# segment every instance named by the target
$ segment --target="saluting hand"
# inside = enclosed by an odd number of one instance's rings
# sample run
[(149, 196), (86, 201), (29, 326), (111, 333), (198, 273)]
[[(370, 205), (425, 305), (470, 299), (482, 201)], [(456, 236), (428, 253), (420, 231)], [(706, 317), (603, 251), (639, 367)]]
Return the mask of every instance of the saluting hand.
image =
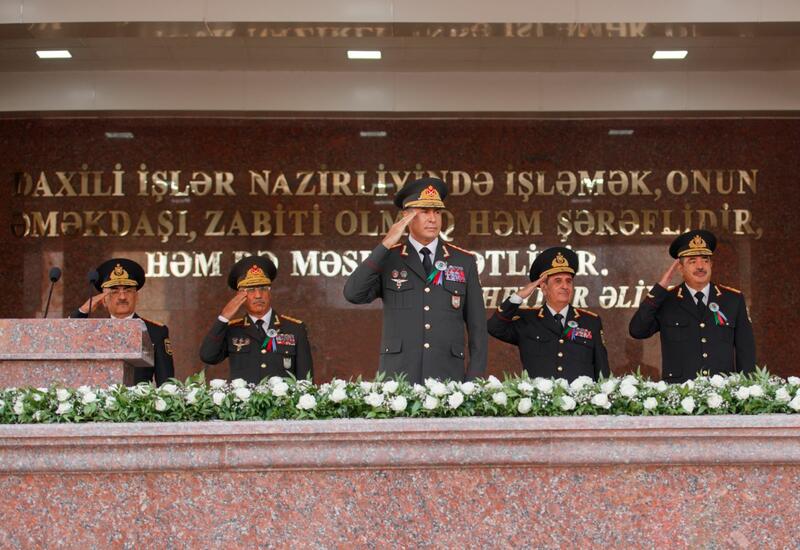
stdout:
[(661, 278), (658, 284), (662, 287), (666, 289), (668, 288), (671, 279), (678, 267), (680, 260), (676, 259), (664, 273)]
[(399, 242), (409, 224), (417, 214), (416, 210), (404, 212), (402, 218), (393, 224), (382, 241), (382, 243), (386, 248), (390, 248)]
[(233, 319), (236, 315), (241, 306), (245, 303), (246, 299), (246, 294), (243, 290), (239, 290), (236, 294), (223, 308), (220, 315), (227, 319)]
[(533, 294), (533, 293), (541, 284), (546, 278), (546, 276), (543, 276), (535, 281), (529, 283), (519, 289), (517, 293), (521, 298), (526, 299)]
[[(105, 307), (104, 299), (106, 292), (104, 291), (94, 296), (89, 300), (87, 300), (78, 310), (87, 315), (95, 311), (99, 308)], [(91, 311), (89, 311), (89, 303), (91, 299)]]

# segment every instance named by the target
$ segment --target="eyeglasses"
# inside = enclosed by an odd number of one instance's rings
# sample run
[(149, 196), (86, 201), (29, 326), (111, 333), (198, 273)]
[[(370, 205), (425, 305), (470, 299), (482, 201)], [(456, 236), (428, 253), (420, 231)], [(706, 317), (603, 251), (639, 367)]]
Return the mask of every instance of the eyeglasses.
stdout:
[(116, 288), (111, 288), (107, 290), (109, 295), (125, 295), (127, 296), (135, 294), (138, 290), (134, 287), (114, 287)]
[(257, 286), (255, 287), (247, 287), (243, 289), (246, 294), (251, 294), (256, 292), (257, 291), (264, 293), (271, 291), (269, 286)]

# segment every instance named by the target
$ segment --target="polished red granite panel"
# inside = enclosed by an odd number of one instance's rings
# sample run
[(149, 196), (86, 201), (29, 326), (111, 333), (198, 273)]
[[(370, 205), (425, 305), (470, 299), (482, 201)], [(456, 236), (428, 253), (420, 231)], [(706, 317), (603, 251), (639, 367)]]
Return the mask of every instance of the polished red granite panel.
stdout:
[(295, 547), (539, 546), (728, 547), (793, 547), (800, 538), (800, 501), (795, 494), (800, 478), (800, 419), (785, 414), (750, 417), (727, 416), (638, 418), (618, 417), (505, 419), (364, 420), (112, 425), (0, 426), (0, 512), (6, 520), (0, 528), (0, 545), (16, 547), (67, 546), (250, 546)]
[(0, 319), (0, 386), (7, 387), (31, 386), (38, 387), (47, 387), (54, 383), (75, 387), (83, 385), (98, 385), (105, 386), (126, 382), (133, 383), (133, 367), (147, 367), (153, 365), (153, 347), (143, 322), (139, 320), (83, 319)]
[[(57, 283), (51, 317), (65, 316), (88, 297), (87, 271), (110, 255), (127, 255), (147, 265), (147, 253), (175, 254), (169, 277), (151, 277), (141, 294), (139, 313), (169, 325), (178, 376), (183, 377), (202, 369), (197, 350), (205, 332), (231, 294), (223, 282), (237, 251), (271, 251), (282, 265), (273, 291), (276, 310), (307, 321), (319, 380), (376, 372), (380, 331), (380, 307), (351, 306), (341, 296), (345, 277), (337, 267), (344, 251), (370, 250), (380, 236), (337, 231), (336, 215), (351, 210), (356, 219), (382, 209), (394, 212), (386, 197), (358, 195), (249, 195), (251, 171), (288, 174), (292, 191), (299, 191), (298, 171), (327, 171), (327, 190), (333, 189), (334, 171), (347, 172), (354, 180), (362, 170), (368, 187), (379, 179), (379, 171), (441, 170), (491, 173), (495, 186), (486, 197), (470, 192), (447, 200), (456, 220), (452, 236), (456, 244), (479, 251), (519, 252), (517, 269), (524, 271), (528, 246), (545, 247), (564, 242), (593, 255), (595, 272), (576, 280), (588, 289), (587, 307), (602, 314), (612, 368), (617, 374), (636, 369), (658, 377), (661, 361), (657, 339), (632, 341), (626, 332), (638, 283), (652, 284), (670, 263), (665, 251), (673, 236), (659, 233), (663, 225), (678, 225), (687, 206), (695, 213), (691, 224), (698, 224), (699, 210), (710, 210), (720, 226), (727, 217), (730, 229), (717, 228), (720, 239), (714, 279), (745, 291), (755, 328), (759, 362), (781, 375), (800, 374), (795, 358), (800, 354), (800, 340), (787, 336), (800, 321), (800, 285), (795, 240), (800, 231), (800, 196), (793, 191), (800, 168), (800, 121), (793, 119), (587, 119), (583, 120), (489, 119), (300, 119), (107, 118), (13, 119), (0, 122), (0, 172), (7, 183), (0, 218), (6, 252), (0, 266), (6, 290), (0, 317), (40, 317), (48, 289), (47, 270), (54, 263), (64, 268), (64, 279)], [(20, 212), (77, 212), (84, 217), (117, 209), (134, 218), (127, 236), (92, 236), (12, 237)], [(117, 166), (124, 171), (124, 197), (30, 197), (12, 192), (21, 173), (44, 174), (57, 183), (56, 171), (80, 171), (85, 163), (88, 170), (101, 170), (109, 183)], [(162, 201), (138, 195), (138, 171), (144, 163), (151, 182), (154, 170), (181, 171), (174, 178), (179, 189), (195, 171), (230, 172), (236, 196), (167, 196)], [(580, 180), (583, 169), (591, 181), (602, 170), (606, 187), (613, 181), (612, 170), (650, 172), (647, 185), (663, 194), (613, 194), (608, 186), (604, 195), (546, 194), (562, 171), (572, 171)], [(302, 235), (293, 235), (288, 222), (285, 235), (204, 235), (217, 209), (227, 232), (234, 231), (236, 210), (252, 231), (252, 210), (265, 210), (274, 224), (279, 209), (311, 212), (320, 207), (319, 232), (305, 219)], [(718, 169), (725, 185), (730, 169), (756, 175), (755, 189), (736, 183), (733, 193), (701, 192), (668, 193), (665, 181), (674, 170), (690, 174), (696, 169), (715, 186)], [(501, 217), (493, 228), (503, 233), (503, 213), (541, 211), (541, 232), (482, 235), (471, 226), (470, 211)], [(524, 275), (512, 275), (505, 259), (494, 269), (491, 260), (480, 276), (488, 294), (525, 283)], [(545, 173), (544, 192), (523, 196), (506, 194), (506, 172)], [(619, 221), (604, 225), (612, 214), (617, 221), (628, 208), (642, 217), (645, 210), (655, 210), (655, 234), (642, 234), (643, 219), (632, 235), (622, 235)], [(520, 369), (515, 347), (490, 341), (490, 373)], [(184, 259), (220, 252), (220, 275), (209, 276)], [(294, 256), (318, 253), (318, 270), (336, 270), (333, 276), (302, 274)], [(132, 236), (140, 213), (149, 212), (154, 235)], [(171, 212), (172, 235), (167, 238), (158, 235), (162, 210)], [(194, 241), (180, 232), (181, 211), (187, 211), (187, 232), (199, 231)], [(131, 131), (135, 139), (109, 140), (105, 131)], [(593, 231), (576, 223), (585, 209), (592, 213)], [(614, 287), (614, 308), (600, 301), (605, 287)], [(380, 218), (368, 216), (365, 233), (379, 232)], [(208, 368), (208, 376), (226, 376), (225, 364)], [(360, 138), (360, 131), (386, 131), (384, 138)], [(608, 135), (612, 129), (633, 129), (633, 135)], [(390, 175), (386, 176), (389, 195), (395, 192)], [(743, 217), (736, 232), (734, 209)], [(558, 234), (566, 226), (574, 231), (568, 236)]]

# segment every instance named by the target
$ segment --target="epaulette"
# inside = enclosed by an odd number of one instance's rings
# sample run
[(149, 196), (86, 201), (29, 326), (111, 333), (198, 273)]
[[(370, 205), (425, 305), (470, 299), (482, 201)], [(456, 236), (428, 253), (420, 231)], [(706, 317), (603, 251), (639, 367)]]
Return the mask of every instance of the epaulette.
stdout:
[(164, 325), (163, 323), (156, 322), (152, 320), (139, 316), (140, 319), (148, 323), (161, 327), (165, 326)]
[(244, 316), (240, 318), (234, 319), (233, 320), (229, 320), (228, 325), (231, 326), (235, 326), (243, 324), (244, 320)]
[(575, 308), (575, 309), (584, 314), (595, 317), (599, 317), (599, 315), (598, 314), (588, 310), (581, 308)]
[(673, 286), (669, 286), (667, 289), (668, 292), (670, 292), (676, 289), (680, 288), (680, 285), (675, 285)]
[(717, 284), (716, 286), (737, 294), (741, 294), (743, 292), (740, 290), (735, 288), (720, 284)]
[(293, 322), (298, 324), (302, 324), (304, 322), (300, 320), (283, 314), (280, 314), (279, 317)]
[(452, 243), (447, 243), (446, 246), (451, 247), (467, 254), (475, 256), (475, 252), (462, 248)]

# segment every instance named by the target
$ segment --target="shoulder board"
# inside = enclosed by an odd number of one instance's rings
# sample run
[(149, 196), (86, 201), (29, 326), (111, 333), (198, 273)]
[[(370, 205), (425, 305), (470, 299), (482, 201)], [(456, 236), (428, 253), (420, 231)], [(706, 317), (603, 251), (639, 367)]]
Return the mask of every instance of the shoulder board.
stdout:
[(577, 310), (581, 313), (584, 314), (595, 317), (599, 317), (599, 315), (598, 314), (588, 310), (580, 308), (574, 308)]
[(455, 249), (470, 255), (475, 255), (475, 252), (462, 248), (452, 243), (445, 243), (446, 247), (451, 247)]
[(244, 316), (240, 318), (234, 319), (233, 320), (229, 320), (228, 325), (231, 326), (235, 326), (243, 324), (244, 320)]
[(296, 318), (282, 314), (280, 314), (279, 317), (298, 324), (302, 324), (304, 322)]
[(139, 318), (148, 323), (153, 324), (153, 325), (162, 327), (164, 326), (163, 323), (156, 322), (152, 320), (139, 316)]
[(737, 294), (741, 294), (742, 292), (738, 289), (730, 287), (725, 285), (719, 284), (715, 285), (721, 288)]
[(674, 286), (669, 286), (667, 289), (668, 292), (674, 291), (675, 290), (681, 287), (679, 286), (681, 285), (676, 285)]

